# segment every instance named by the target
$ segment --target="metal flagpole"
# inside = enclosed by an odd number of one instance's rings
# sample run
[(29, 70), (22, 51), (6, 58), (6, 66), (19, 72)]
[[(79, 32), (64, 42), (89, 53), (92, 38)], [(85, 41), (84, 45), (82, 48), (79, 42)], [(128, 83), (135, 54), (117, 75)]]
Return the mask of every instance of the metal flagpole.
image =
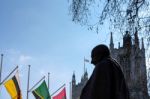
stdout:
[(84, 58), (84, 75), (85, 73), (85, 56)]
[(48, 71), (48, 90), (50, 86), (50, 73)]
[(0, 71), (0, 82), (1, 84), (2, 76), (2, 70), (3, 58), (3, 54), (1, 54), (1, 58)]
[(70, 99), (72, 99), (72, 82), (70, 82)]
[(2, 82), (1, 81), (0, 85), (4, 83), (11, 75), (17, 68), (18, 70), (18, 66), (14, 69), (13, 70)]
[(32, 87), (29, 91), (29, 92), (33, 90), (35, 86), (36, 87), (44, 78), (45, 80), (45, 76), (44, 76)]
[(64, 84), (54, 92), (50, 95), (52, 96), (56, 93), (63, 87), (66, 85)]
[(28, 65), (28, 76), (27, 89), (27, 99), (29, 99), (29, 90), (30, 78), (30, 69), (31, 65)]
[[(2, 70), (3, 58), (3, 54), (1, 54), (1, 58), (0, 69), (0, 86), (1, 84), (2, 74)], [(1, 88), (0, 91), (1, 93)], [(1, 98), (1, 94), (0, 96)]]

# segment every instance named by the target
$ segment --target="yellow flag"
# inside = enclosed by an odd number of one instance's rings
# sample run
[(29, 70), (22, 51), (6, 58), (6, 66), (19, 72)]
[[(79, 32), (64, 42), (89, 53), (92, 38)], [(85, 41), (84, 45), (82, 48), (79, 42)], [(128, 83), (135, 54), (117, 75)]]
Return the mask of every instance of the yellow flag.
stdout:
[(13, 77), (4, 83), (4, 85), (8, 93), (10, 94), (11, 98), (12, 99), (22, 99), (21, 92), (18, 79), (17, 75), (14, 75)]

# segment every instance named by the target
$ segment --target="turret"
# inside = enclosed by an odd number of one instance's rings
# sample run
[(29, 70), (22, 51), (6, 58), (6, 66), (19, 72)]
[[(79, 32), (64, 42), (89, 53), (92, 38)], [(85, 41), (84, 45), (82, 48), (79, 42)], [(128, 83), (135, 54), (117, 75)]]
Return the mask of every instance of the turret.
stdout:
[[(142, 55), (145, 61), (145, 51), (144, 42), (143, 37), (141, 43), (142, 41), (142, 43), (141, 47)], [(145, 65), (147, 64), (145, 63), (144, 61)]]
[(87, 80), (88, 80), (88, 77), (87, 68), (84, 75), (84, 79)]
[(126, 33), (123, 38), (123, 47), (125, 48), (129, 48), (127, 49), (131, 48), (132, 45), (131, 36), (127, 30)]
[(120, 47), (120, 42), (118, 42), (118, 50)]
[(142, 39), (142, 44), (141, 49), (144, 50), (145, 50), (143, 38)]
[(111, 31), (110, 42), (110, 50), (112, 51), (114, 49), (113, 36)]
[(85, 84), (87, 82), (88, 78), (88, 76), (87, 69), (86, 69), (82, 77), (81, 78), (81, 83)]
[(76, 84), (75, 72), (74, 74), (73, 72), (72, 81), (72, 86), (75, 86)]
[(139, 41), (137, 27), (134, 35), (134, 42), (135, 48), (139, 48)]

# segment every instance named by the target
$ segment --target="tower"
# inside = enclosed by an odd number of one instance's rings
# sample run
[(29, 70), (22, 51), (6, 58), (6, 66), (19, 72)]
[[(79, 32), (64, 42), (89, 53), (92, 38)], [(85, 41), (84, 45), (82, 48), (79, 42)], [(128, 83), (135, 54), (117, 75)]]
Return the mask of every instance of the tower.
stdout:
[(129, 49), (131, 48), (132, 43), (131, 39), (132, 39), (130, 34), (129, 31), (126, 31), (126, 32), (123, 38), (123, 47)]
[(87, 68), (86, 70), (81, 78), (81, 82), (80, 82), (76, 84), (75, 75), (73, 72), (72, 81), (72, 99), (79, 99), (81, 92), (83, 88), (88, 80), (88, 75)]
[[(125, 35), (123, 37), (123, 45), (122, 47), (119, 45), (118, 49), (116, 48), (113, 49), (113, 53), (111, 50), (111, 53), (112, 57), (116, 59), (121, 65), (121, 67), (125, 76), (126, 81), (129, 88), (130, 98), (131, 99), (149, 99), (147, 87), (147, 81), (146, 70), (145, 53), (144, 42), (142, 38), (141, 44), (141, 48), (140, 49), (139, 42), (140, 44), (137, 29), (134, 34), (133, 40), (132, 41), (132, 37), (128, 31), (126, 31)], [(112, 39), (110, 39), (110, 45), (112, 45)], [(110, 51), (112, 48), (112, 46), (110, 46)], [(110, 38), (112, 38), (111, 36)], [(132, 43), (133, 41), (133, 45)]]

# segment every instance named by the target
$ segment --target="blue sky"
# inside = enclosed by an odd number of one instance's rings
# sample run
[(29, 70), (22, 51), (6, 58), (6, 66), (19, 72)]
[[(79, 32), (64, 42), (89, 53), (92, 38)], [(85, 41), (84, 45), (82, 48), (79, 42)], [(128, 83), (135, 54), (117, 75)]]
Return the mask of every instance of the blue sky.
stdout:
[[(83, 73), (83, 61), (84, 57), (90, 60), (90, 53), (92, 48), (98, 44), (103, 43), (108, 45), (110, 36), (107, 28), (104, 27), (99, 34), (93, 31), (88, 31), (87, 27), (83, 27), (78, 24), (76, 24), (71, 21), (71, 17), (68, 10), (69, 5), (67, 0), (1, 0), (0, 3), (0, 53), (4, 53), (4, 61), (2, 75), (3, 80), (14, 67), (19, 64), (19, 71), (20, 75), (21, 87), (24, 99), (26, 98), (27, 75), (28, 65), (31, 64), (31, 74), (30, 89), (38, 80), (49, 72), (51, 73), (50, 78), (50, 93), (52, 93), (65, 83), (66, 84), (67, 92), (68, 99), (69, 99), (69, 84), (74, 70), (75, 72), (78, 83)], [(3, 85), (0, 88), (0, 99), (10, 99), (10, 98)], [(93, 67), (90, 63), (86, 63), (86, 67), (90, 75), (92, 73)], [(29, 99), (34, 99), (32, 93), (30, 93)], [(116, 41), (116, 48), (118, 41), (118, 37), (113, 41)]]
[[(0, 0), (0, 14), (1, 12), (0, 19), (0, 53), (4, 53), (4, 61), (2, 75), (3, 80), (14, 67), (19, 64), (19, 71), (20, 75), (21, 87), (23, 95), (23, 98), (26, 98), (27, 73), (29, 63), (31, 66), (31, 75), (30, 88), (43, 76), (49, 72), (51, 73), (50, 78), (50, 93), (54, 92), (58, 88), (66, 82), (67, 94), (69, 98), (69, 83), (71, 79), (73, 71), (75, 71), (78, 83), (83, 73), (83, 60), (84, 56), (90, 60), (90, 53), (92, 48), (96, 45), (102, 43), (107, 43), (105, 40), (109, 38), (108, 31), (104, 30), (100, 32), (106, 32), (107, 35), (102, 35), (92, 31), (88, 31), (86, 27), (82, 27), (78, 24), (76, 24), (71, 21), (71, 17), (68, 10), (69, 5), (67, 0), (7, 0)], [(2, 94), (0, 94), (0, 98), (10, 99), (10, 98), (3, 85), (2, 87), (1, 85), (0, 90)], [(93, 69), (92, 65), (87, 63), (86, 66), (90, 76)], [(30, 92), (30, 99), (34, 99), (32, 94)]]

